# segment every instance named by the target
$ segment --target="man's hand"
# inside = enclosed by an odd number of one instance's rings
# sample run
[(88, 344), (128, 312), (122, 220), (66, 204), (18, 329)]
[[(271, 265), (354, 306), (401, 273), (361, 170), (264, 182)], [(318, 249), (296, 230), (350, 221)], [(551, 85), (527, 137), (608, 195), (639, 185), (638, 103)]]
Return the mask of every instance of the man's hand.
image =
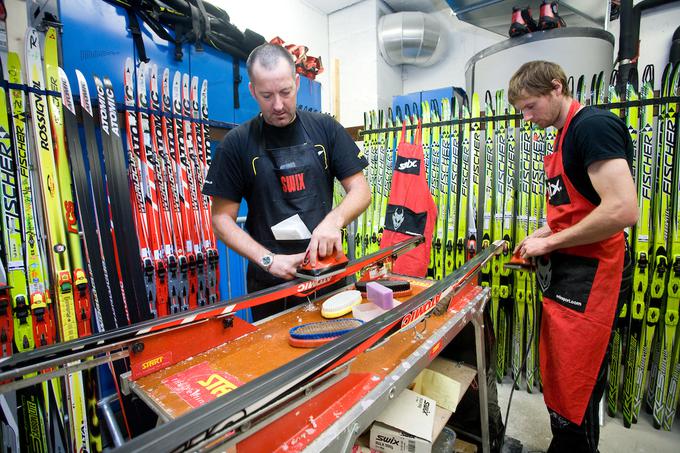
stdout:
[(283, 255), (279, 254), (273, 255), (273, 260), (268, 272), (276, 277), (288, 280), (294, 279), (296, 270), (301, 264), (306, 253), (298, 253), (300, 254), (288, 255)]
[[(516, 246), (513, 253), (518, 253), (522, 248), (527, 240), (537, 238), (545, 238), (551, 235), (552, 232), (547, 224), (542, 227), (538, 229), (531, 234), (526, 237), (518, 244)], [(521, 256), (521, 251), (520, 254)], [(531, 255), (534, 256), (536, 255)]]
[(309, 244), (307, 250), (312, 267), (316, 265), (317, 259), (331, 255), (334, 251), (339, 257), (342, 252), (342, 241), (341, 228), (336, 225), (331, 217), (327, 216), (314, 230)]
[(548, 238), (546, 237), (526, 237), (515, 250), (519, 250), (520, 257), (524, 259), (532, 257), (543, 256), (553, 251), (552, 247)]

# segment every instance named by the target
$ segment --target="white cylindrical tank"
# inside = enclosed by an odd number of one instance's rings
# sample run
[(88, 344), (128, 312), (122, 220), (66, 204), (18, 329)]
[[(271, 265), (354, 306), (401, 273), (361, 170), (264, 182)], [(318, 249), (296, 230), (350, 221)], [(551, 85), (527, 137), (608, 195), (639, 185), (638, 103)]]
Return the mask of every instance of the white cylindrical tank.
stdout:
[(584, 75), (588, 85), (592, 75), (604, 70), (604, 81), (608, 85), (614, 61), (614, 36), (610, 33), (600, 29), (581, 27), (567, 27), (540, 32), (535, 32), (498, 43), (474, 55), (466, 64), (466, 88), (469, 93), (477, 92), (482, 97), (487, 90), (494, 92), (499, 89), (507, 89), (509, 80), (514, 73), (523, 63), (533, 60), (548, 60), (560, 64), (568, 77), (572, 76), (577, 80), (580, 75)]

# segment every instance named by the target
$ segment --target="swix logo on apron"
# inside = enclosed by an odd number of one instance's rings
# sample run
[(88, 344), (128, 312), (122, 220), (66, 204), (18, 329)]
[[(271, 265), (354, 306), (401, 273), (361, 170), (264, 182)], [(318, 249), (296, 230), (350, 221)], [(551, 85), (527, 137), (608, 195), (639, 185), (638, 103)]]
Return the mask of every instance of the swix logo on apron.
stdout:
[(405, 124), (402, 128), (402, 139), (398, 146), (397, 155), (385, 220), (385, 226), (380, 245), (383, 248), (406, 239), (410, 236), (420, 234), (424, 236), (425, 242), (407, 253), (398, 257), (393, 266), (393, 272), (401, 274), (419, 277), (426, 277), (429, 262), (433, 231), (437, 214), (437, 210), (429, 190), (424, 171), (423, 160), (423, 151), (421, 141), (421, 124), (419, 121), (414, 144), (405, 142), (406, 133)]
[(571, 202), (568, 194), (565, 188), (563, 180), (561, 175), (557, 175), (556, 177), (547, 179), (546, 182), (546, 189), (549, 203), (555, 206), (566, 204), (568, 204)]
[(420, 174), (420, 166), (421, 160), (414, 158), (410, 158), (398, 155), (395, 167), (396, 170), (407, 174), (418, 175)]
[(281, 186), (284, 193), (291, 193), (298, 192), (302, 190), (305, 190), (304, 173), (297, 173), (292, 175), (280, 177)]
[[(538, 260), (537, 278), (543, 292), (543, 307), (539, 345), (540, 365), (545, 401), (548, 407), (573, 423), (580, 425), (593, 390), (608, 345), (615, 314), (622, 274), (625, 249), (623, 231), (605, 240), (587, 245), (562, 249)], [(575, 189), (564, 170), (562, 152), (562, 144), (572, 119), (581, 106), (576, 101), (572, 101), (565, 125), (555, 138), (555, 153), (544, 157), (546, 178), (547, 220), (553, 234), (576, 224), (593, 211), (596, 207)]]
[[(298, 116), (303, 133), (304, 143), (297, 145), (272, 149), (265, 149), (261, 119), (253, 125), (253, 136), (259, 149), (258, 156), (252, 163), (253, 181), (247, 228), (249, 233), (259, 242), (275, 254), (291, 254), (303, 252), (309, 243), (309, 239), (275, 240), (271, 228), (278, 223), (297, 214), (311, 232), (330, 211), (332, 206), (332, 187), (329, 187), (325, 152), (319, 152), (313, 142), (302, 115)], [(281, 281), (249, 262), (248, 276), (264, 284), (270, 285)]]

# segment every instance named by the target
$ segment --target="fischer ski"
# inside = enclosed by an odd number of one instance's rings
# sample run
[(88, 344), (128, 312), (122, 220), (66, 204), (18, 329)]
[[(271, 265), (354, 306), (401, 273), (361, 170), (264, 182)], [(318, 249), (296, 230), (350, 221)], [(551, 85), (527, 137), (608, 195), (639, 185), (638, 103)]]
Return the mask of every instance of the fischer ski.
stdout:
[[(636, 421), (639, 411), (650, 349), (651, 338), (647, 338), (646, 320), (648, 299), (648, 293), (653, 240), (653, 203), (655, 196), (654, 172), (655, 162), (653, 120), (653, 105), (642, 105), (640, 109), (640, 119), (636, 178), (639, 216), (639, 220), (633, 231), (632, 241), (633, 257), (633, 276), (632, 299), (630, 303), (630, 321), (624, 379), (622, 413), (624, 426), (628, 428)], [(653, 98), (653, 76), (650, 67), (645, 73), (640, 99), (647, 100)]]
[[(659, 173), (660, 178), (658, 182), (662, 198), (660, 207), (664, 210), (657, 213), (657, 227), (664, 225), (655, 231), (664, 235), (666, 249), (662, 251), (660, 241), (655, 241), (657, 245), (657, 259), (656, 274), (653, 273), (652, 286), (652, 297), (660, 297), (662, 304), (659, 322), (657, 345), (656, 382), (650, 382), (650, 387), (655, 384), (652, 409), (654, 427), (658, 429), (663, 426), (666, 415), (666, 400), (670, 378), (674, 365), (673, 360), (678, 320), (678, 311), (680, 303), (680, 222), (677, 209), (680, 204), (679, 200), (678, 181), (680, 161), (677, 157), (676, 139), (678, 106), (678, 101), (666, 101), (665, 106), (665, 123), (663, 127), (664, 134), (658, 136), (659, 146), (662, 150), (660, 163), (664, 166)], [(680, 65), (676, 65), (673, 69), (668, 71), (668, 77), (664, 85), (663, 95), (668, 98), (673, 91), (678, 92), (672, 87), (678, 83)], [(654, 286), (661, 283), (661, 271), (666, 273), (666, 288), (659, 289)], [(669, 212), (675, 214), (669, 216)]]
[[(660, 405), (655, 402), (663, 393), (665, 389), (666, 370), (669, 351), (665, 350), (663, 325), (669, 271), (669, 243), (671, 232), (671, 218), (668, 214), (672, 208), (673, 160), (673, 142), (666, 139), (669, 134), (672, 138), (675, 131), (667, 129), (672, 125), (674, 127), (675, 118), (668, 118), (669, 108), (675, 113), (669, 102), (663, 102), (659, 107), (659, 117), (657, 125), (657, 159), (655, 181), (656, 185), (653, 217), (654, 233), (650, 289), (650, 302), (646, 324), (647, 340), (653, 342), (653, 346), (646, 401), (648, 411), (652, 411), (654, 418), (654, 427), (659, 428), (662, 421), (660, 413)], [(668, 96), (672, 70), (670, 62), (665, 68), (662, 79), (662, 96)]]

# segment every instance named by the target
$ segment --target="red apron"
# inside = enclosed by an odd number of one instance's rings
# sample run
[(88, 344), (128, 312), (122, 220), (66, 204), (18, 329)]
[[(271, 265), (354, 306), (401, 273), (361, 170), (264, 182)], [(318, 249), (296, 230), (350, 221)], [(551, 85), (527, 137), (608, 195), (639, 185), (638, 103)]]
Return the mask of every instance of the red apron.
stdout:
[(421, 142), (421, 124), (419, 120), (414, 144), (405, 142), (406, 134), (405, 123), (402, 129), (402, 138), (398, 146), (396, 160), (389, 199), (386, 214), (384, 230), (380, 245), (381, 248), (400, 242), (416, 234), (424, 235), (425, 242), (412, 250), (398, 257), (393, 266), (393, 272), (416, 277), (425, 277), (428, 269), (433, 232), (437, 214), (437, 210), (428, 187), (423, 160), (423, 150)]
[[(537, 278), (543, 292), (543, 306), (539, 344), (540, 366), (546, 406), (575, 424), (580, 425), (593, 390), (610, 339), (621, 283), (625, 249), (623, 231), (605, 240), (581, 246), (560, 249), (539, 260)], [(581, 105), (573, 100), (564, 127), (558, 133), (555, 140), (555, 152), (543, 158), (546, 177), (547, 220), (553, 234), (577, 223), (594, 210), (595, 206), (575, 189), (564, 170), (562, 155), (562, 143), (572, 119)]]

